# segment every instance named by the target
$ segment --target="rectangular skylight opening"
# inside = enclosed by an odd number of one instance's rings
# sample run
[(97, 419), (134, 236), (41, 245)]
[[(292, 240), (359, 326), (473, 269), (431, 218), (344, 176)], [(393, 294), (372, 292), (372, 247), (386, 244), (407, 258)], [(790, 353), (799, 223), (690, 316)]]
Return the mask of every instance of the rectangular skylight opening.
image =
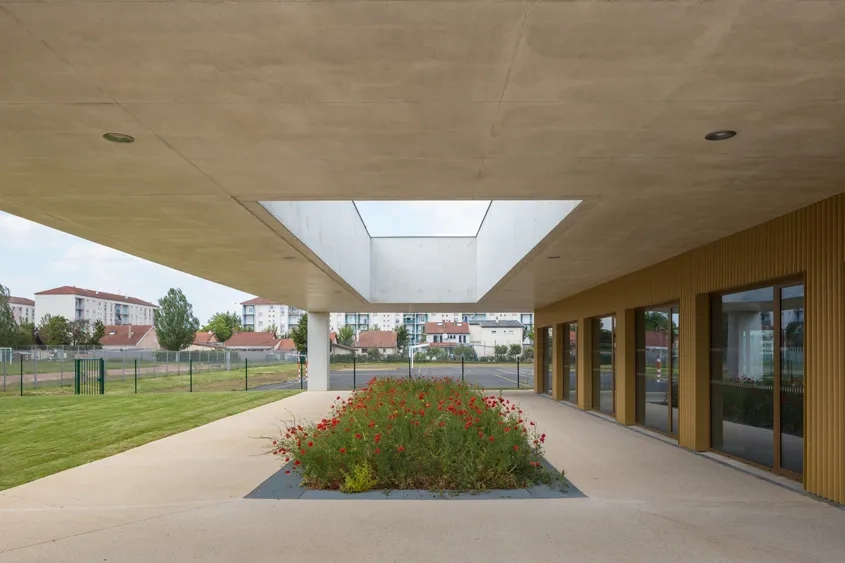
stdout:
[(370, 236), (375, 238), (396, 237), (476, 237), (492, 201), (488, 200), (453, 200), (449, 201), (353, 201)]

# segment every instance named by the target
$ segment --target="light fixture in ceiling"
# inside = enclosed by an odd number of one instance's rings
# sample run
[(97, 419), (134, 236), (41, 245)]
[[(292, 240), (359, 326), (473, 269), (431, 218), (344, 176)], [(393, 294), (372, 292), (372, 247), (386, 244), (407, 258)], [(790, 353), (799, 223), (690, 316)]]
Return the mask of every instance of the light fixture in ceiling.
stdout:
[(551, 260), (555, 260), (560, 259), (560, 256), (558, 255), (554, 256), (548, 256), (548, 259)]
[(106, 132), (102, 137), (107, 140), (111, 142), (120, 143), (132, 143), (135, 141), (134, 137), (127, 134), (110, 132)]
[(290, 261), (295, 260), (295, 257), (291, 256), (285, 256), (284, 255), (283, 260)]
[(737, 134), (737, 132), (732, 130), (718, 130), (709, 133), (705, 135), (705, 139), (709, 141), (720, 141), (729, 139), (735, 137)]

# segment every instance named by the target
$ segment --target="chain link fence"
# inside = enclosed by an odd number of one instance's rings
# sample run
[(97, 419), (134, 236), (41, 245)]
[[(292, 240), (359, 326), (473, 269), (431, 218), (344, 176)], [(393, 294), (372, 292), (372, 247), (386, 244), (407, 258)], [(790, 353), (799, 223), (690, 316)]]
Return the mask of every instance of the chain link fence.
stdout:
[(0, 395), (49, 395), (74, 394), (75, 360), (104, 359), (104, 394), (121, 394), (183, 391), (188, 392), (250, 390), (305, 387), (305, 367), (296, 353), (212, 349), (175, 352), (162, 350), (115, 350), (78, 346), (34, 346), (23, 348), (0, 348)]

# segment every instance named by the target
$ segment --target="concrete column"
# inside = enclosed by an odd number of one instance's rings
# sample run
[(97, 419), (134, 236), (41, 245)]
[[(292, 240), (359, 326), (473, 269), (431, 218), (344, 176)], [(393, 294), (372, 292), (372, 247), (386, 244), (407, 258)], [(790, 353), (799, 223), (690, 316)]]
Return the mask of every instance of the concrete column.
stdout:
[(564, 367), (566, 364), (565, 360), (568, 355), (568, 347), (564, 348), (564, 343), (568, 341), (568, 333), (564, 341), (564, 324), (557, 324), (553, 326), (552, 359), (551, 373), (552, 379), (552, 398), (559, 401), (565, 399), (565, 387), (568, 391), (568, 376), (566, 379), (566, 388), (564, 385)]
[[(710, 431), (710, 298), (708, 294), (686, 295), (682, 293), (680, 304), (680, 350), (679, 415), (679, 445), (691, 449), (701, 451), (709, 449), (711, 436)], [(712, 398), (719, 408), (721, 398), (716, 396)], [(714, 442), (720, 442), (720, 436), (713, 436)], [(713, 429), (718, 432), (719, 428)]]
[(627, 425), (632, 425), (636, 424), (636, 326), (635, 309), (625, 309), (617, 314), (616, 327), (615, 382), (615, 406), (616, 418), (619, 423)]
[(329, 377), (330, 367), (329, 362), (330, 346), (329, 313), (317, 312), (308, 312), (307, 353), (308, 391), (329, 391)]
[(589, 318), (581, 318), (579, 322), (577, 348), (577, 398), (579, 408), (590, 411), (593, 407), (592, 360), (592, 327), (593, 319)]

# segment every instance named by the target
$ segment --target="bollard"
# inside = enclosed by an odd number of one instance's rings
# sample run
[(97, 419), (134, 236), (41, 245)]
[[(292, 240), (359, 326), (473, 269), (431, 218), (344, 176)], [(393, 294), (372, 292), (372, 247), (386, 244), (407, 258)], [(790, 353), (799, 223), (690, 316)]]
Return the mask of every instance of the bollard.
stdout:
[(517, 369), (517, 389), (521, 388), (520, 387), (520, 362), (519, 357), (518, 355), (516, 359)]
[(248, 389), (248, 360), (249, 359), (245, 358), (245, 391), (249, 390)]
[(137, 394), (138, 390), (137, 386), (138, 380), (138, 361), (137, 357), (134, 361), (134, 393)]
[(192, 358), (189, 358), (189, 392), (192, 392), (193, 384), (193, 370), (192, 368), (193, 362)]

